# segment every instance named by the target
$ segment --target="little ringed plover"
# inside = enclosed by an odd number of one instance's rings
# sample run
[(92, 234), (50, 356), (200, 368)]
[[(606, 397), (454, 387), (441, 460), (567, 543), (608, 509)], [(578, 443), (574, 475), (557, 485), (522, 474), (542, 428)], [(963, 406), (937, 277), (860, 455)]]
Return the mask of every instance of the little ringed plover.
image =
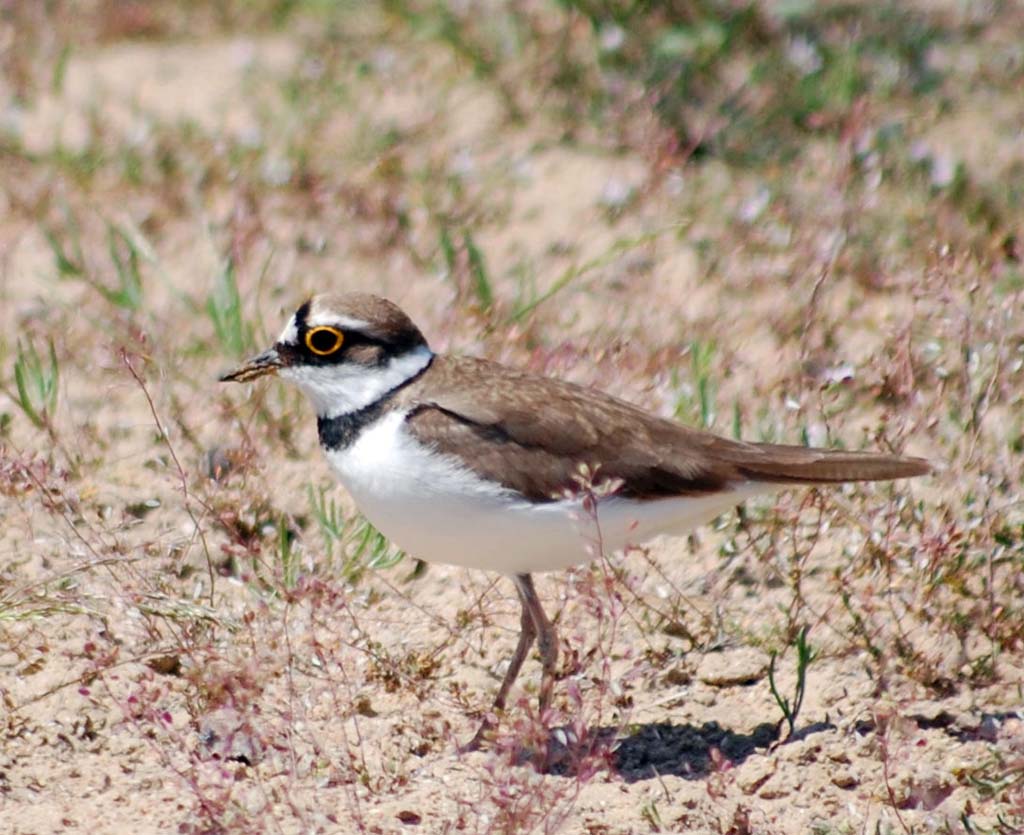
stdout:
[[(792, 486), (906, 478), (929, 473), (930, 465), (921, 458), (736, 441), (680, 425), (601, 392), (479, 359), (435, 354), (415, 324), (394, 303), (367, 293), (317, 295), (298, 308), (273, 346), (221, 378), (244, 383), (274, 373), (299, 386), (316, 410), (320, 443), (331, 467), (369, 521), (403, 550), (423, 560), (505, 573), (513, 580), (522, 606), (520, 638), (493, 705), (499, 712), (535, 639), (544, 668), (539, 696), (542, 713), (550, 700), (558, 653), (557, 635), (535, 592), (531, 574), (568, 567), (662, 534), (682, 535), (751, 497)], [(480, 744), (486, 721), (470, 747)], [(587, 472), (597, 484), (583, 484)]]

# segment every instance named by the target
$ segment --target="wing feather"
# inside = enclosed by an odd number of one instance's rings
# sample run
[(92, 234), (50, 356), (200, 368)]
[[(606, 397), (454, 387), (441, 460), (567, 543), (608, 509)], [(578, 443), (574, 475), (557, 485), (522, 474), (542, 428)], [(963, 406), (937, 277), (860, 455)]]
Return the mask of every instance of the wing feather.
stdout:
[(408, 392), (408, 430), (442, 454), (460, 454), (480, 477), (496, 481), (534, 501), (549, 500), (574, 487), (581, 464), (596, 470), (599, 478), (622, 480), (620, 494), (640, 499), (679, 495), (706, 495), (743, 482), (794, 483), (835, 483), (858, 480), (884, 480), (925, 474), (932, 468), (922, 459), (883, 454), (734, 441), (674, 423), (599, 391), (472, 358), (438, 357), (430, 370), (431, 382)]

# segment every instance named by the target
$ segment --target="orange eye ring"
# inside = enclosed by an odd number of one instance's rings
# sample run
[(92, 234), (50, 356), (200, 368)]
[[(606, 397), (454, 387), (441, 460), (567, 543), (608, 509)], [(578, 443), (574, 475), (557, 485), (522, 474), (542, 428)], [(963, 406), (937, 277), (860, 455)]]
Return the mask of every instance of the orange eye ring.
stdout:
[(312, 354), (319, 356), (328, 356), (338, 351), (345, 340), (343, 334), (339, 329), (328, 326), (319, 326), (309, 330), (305, 336), (305, 345)]

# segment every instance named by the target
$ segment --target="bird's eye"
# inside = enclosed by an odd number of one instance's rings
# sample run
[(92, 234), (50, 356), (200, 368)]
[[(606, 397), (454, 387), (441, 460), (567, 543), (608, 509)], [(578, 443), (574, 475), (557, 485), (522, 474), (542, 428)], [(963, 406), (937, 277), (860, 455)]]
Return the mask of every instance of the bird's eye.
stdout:
[(305, 336), (305, 344), (312, 353), (318, 356), (327, 356), (336, 352), (341, 346), (343, 342), (343, 335), (341, 331), (333, 327), (321, 326), (310, 329)]

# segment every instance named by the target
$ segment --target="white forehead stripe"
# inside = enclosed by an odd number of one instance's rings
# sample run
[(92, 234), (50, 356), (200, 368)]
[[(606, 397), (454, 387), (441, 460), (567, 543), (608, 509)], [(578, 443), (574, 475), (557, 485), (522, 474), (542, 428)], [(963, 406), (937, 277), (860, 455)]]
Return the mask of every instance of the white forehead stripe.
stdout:
[(297, 344), (298, 340), (298, 330), (294, 314), (289, 320), (286, 326), (278, 338), (278, 342), (288, 344)]
[[(339, 327), (343, 330), (368, 331), (370, 327), (366, 321), (329, 312), (316, 312), (306, 318), (306, 329), (327, 325), (334, 327)], [(298, 329), (296, 319), (293, 314), (278, 338), (278, 342), (289, 344), (298, 344)]]
[(339, 327), (343, 330), (369, 331), (370, 325), (366, 321), (326, 311), (313, 311), (306, 319), (307, 328), (322, 326), (328, 326)]

